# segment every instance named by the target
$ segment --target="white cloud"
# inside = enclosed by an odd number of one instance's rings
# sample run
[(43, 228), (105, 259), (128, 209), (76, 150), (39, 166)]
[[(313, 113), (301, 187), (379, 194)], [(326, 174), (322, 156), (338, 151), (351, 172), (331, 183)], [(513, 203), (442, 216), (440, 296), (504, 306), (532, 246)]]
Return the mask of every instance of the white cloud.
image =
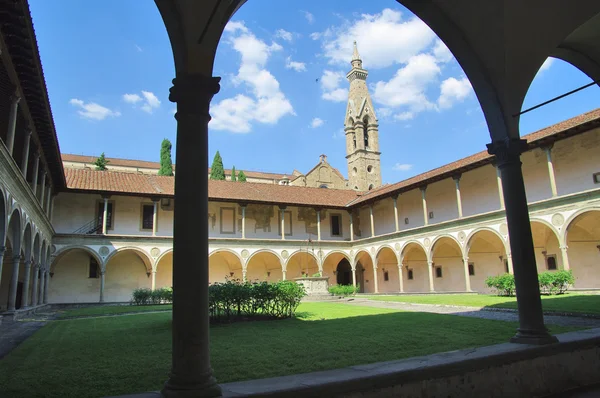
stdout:
[[(390, 9), (384, 9), (381, 13), (373, 15), (367, 14), (362, 14), (359, 19), (351, 22), (345, 22), (341, 26), (333, 27), (321, 34), (325, 37), (329, 35), (331, 39), (324, 40), (323, 47), (325, 57), (329, 59), (330, 63), (347, 65), (350, 61), (354, 40), (358, 41), (358, 49), (368, 68), (380, 68), (399, 63), (406, 63), (412, 57), (424, 51), (435, 40), (436, 36), (426, 24), (416, 17), (403, 20), (401, 12)], [(310, 36), (314, 39), (318, 36), (314, 34)]]
[(229, 21), (226, 25), (224, 29), (225, 32), (232, 33), (236, 33), (238, 30), (244, 33), (248, 32), (248, 30), (245, 25), (246, 24), (242, 21)]
[(135, 46), (138, 52), (143, 52), (143, 50), (139, 45), (135, 44)]
[(395, 120), (409, 120), (414, 118), (415, 114), (412, 112), (400, 112), (402, 113), (395, 114), (394, 117)]
[(294, 34), (283, 29), (278, 29), (275, 34), (275, 37), (280, 38), (286, 41), (291, 42), (293, 39)]
[(324, 124), (324, 121), (322, 119), (318, 118), (314, 118), (311, 123), (310, 126), (312, 128), (316, 128)]
[(314, 23), (315, 19), (314, 15), (311, 13), (307, 11), (303, 11), (306, 19), (307, 19), (308, 23), (310, 24)]
[(400, 171), (408, 171), (412, 169), (414, 165), (410, 164), (403, 164), (397, 163), (393, 166), (393, 170)]
[(88, 119), (100, 120), (104, 120), (108, 117), (117, 117), (121, 115), (121, 112), (111, 110), (94, 102), (88, 103), (76, 98), (74, 98), (69, 101), (70, 104), (79, 108), (78, 113), (81, 116)]
[(128, 103), (134, 104), (142, 100), (142, 98), (137, 94), (124, 94), (123, 96), (123, 100)]
[(387, 118), (391, 116), (393, 112), (392, 109), (386, 107), (382, 107), (377, 110), (377, 113), (379, 117), (379, 118), (383, 119)]
[(433, 48), (433, 54), (436, 59), (440, 62), (448, 62), (452, 60), (454, 58), (452, 53), (451, 52), (443, 42), (439, 39), (437, 39)]
[(452, 107), (454, 103), (463, 101), (466, 97), (470, 95), (472, 91), (472, 87), (468, 79), (465, 77), (459, 80), (453, 77), (443, 80), (440, 87), (441, 93), (438, 99), (438, 104), (441, 109), (447, 109)]
[(247, 133), (251, 131), (253, 122), (268, 124), (276, 124), (280, 118), (288, 114), (295, 114), (292, 105), (281, 91), (278, 80), (265, 67), (268, 60), (272, 53), (282, 50), (282, 46), (274, 42), (270, 45), (259, 39), (241, 22), (230, 23), (230, 28), (225, 30), (233, 35), (227, 41), (241, 56), (241, 62), (237, 74), (232, 78), (234, 85), (243, 85), (249, 88), (254, 98), (244, 94), (238, 94), (232, 98), (225, 99), (211, 107), (212, 119), (210, 123), (211, 128), (217, 130), (225, 130), (237, 133)]
[(345, 134), (346, 134), (344, 129), (339, 129), (339, 130), (333, 133), (332, 138), (337, 139), (345, 138)]
[(342, 102), (347, 100), (348, 96), (348, 89), (340, 87), (342, 81), (345, 77), (344, 73), (340, 71), (335, 71), (325, 70), (321, 78), (320, 79), (322, 91), (323, 91), (322, 96), (323, 99), (335, 102)]
[(538, 73), (549, 69), (553, 63), (554, 62), (554, 58), (549, 58), (551, 57), (547, 58), (540, 68), (538, 72)]
[(318, 32), (314, 32), (309, 35), (309, 36), (312, 40), (316, 40), (315, 41), (320, 39), (322, 35), (322, 33)]
[(294, 61), (291, 60), (291, 57), (287, 57), (285, 67), (288, 69), (292, 69), (298, 72), (306, 71), (306, 64), (302, 62), (298, 62)]

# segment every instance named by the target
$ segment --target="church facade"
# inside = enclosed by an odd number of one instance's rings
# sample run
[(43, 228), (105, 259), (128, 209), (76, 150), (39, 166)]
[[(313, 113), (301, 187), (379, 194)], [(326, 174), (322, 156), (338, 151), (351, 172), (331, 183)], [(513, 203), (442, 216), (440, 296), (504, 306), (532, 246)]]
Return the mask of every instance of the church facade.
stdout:
[[(488, 291), (483, 281), (489, 276), (513, 272), (500, 176), (491, 155), (484, 151), (397, 183), (382, 186), (377, 116), (366, 85), (367, 74), (355, 45), (348, 77), (350, 88), (344, 123), (346, 139), (347, 179), (322, 156), (316, 166), (305, 174), (295, 171), (289, 174), (246, 172), (249, 182), (209, 181), (209, 225), (209, 242), (208, 265), (210, 282), (234, 279), (274, 281), (318, 274), (329, 277), (329, 284), (355, 284), (365, 293), (453, 292)], [(94, 171), (91, 157), (60, 154), (36, 44), (29, 36), (17, 37), (20, 31), (32, 31), (30, 17), (24, 14), (19, 20), (24, 26), (2, 40), (0, 127), (0, 265), (0, 311), (9, 311), (49, 303), (128, 302), (134, 289), (172, 286), (172, 227), (175, 202), (173, 177), (157, 176), (157, 163), (111, 158), (108, 171)], [(600, 289), (600, 108), (527, 135), (527, 149), (522, 158), (538, 271), (569, 269), (574, 272), (576, 289)], [(191, 266), (205, 266), (207, 253), (198, 253)], [(17, 66), (23, 57), (32, 64), (21, 71)]]

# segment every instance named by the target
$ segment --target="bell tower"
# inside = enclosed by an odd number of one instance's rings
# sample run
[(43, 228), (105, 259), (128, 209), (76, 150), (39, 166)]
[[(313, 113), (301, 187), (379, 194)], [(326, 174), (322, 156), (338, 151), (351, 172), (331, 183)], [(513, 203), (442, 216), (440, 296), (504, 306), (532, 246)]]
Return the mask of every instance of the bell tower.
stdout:
[(346, 76), (350, 83), (348, 103), (345, 118), (346, 156), (348, 167), (348, 176), (350, 189), (365, 191), (379, 187), (382, 183), (380, 164), (380, 157), (378, 137), (378, 122), (368, 90), (366, 80), (369, 72), (362, 67), (362, 61), (359, 55), (355, 40), (353, 54), (351, 62), (352, 68)]

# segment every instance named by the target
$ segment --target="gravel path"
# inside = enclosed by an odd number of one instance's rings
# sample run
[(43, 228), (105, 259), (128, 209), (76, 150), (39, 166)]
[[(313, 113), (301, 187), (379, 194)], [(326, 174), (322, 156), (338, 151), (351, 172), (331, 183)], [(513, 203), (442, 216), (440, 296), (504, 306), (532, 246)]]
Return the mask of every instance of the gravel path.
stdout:
[[(379, 301), (364, 299), (356, 299), (354, 300), (345, 302), (346, 304), (371, 307), (392, 309), (406, 311), (427, 312), (431, 313), (446, 314), (495, 320), (518, 322), (518, 315), (516, 311), (492, 310), (474, 307), (424, 304)], [(600, 319), (571, 316), (549, 315), (544, 315), (545, 323), (550, 324), (565, 326), (592, 328), (600, 327)]]

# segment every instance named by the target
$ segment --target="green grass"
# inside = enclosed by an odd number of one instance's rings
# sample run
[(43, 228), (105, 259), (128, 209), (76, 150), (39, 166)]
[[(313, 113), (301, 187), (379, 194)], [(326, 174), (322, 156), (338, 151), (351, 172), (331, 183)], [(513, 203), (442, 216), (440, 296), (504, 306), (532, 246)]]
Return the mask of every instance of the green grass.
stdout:
[(167, 304), (165, 305), (148, 305), (142, 306), (122, 305), (97, 306), (72, 309), (59, 312), (58, 317), (61, 319), (86, 316), (96, 316), (113, 315), (127, 313), (132, 313), (154, 311), (171, 310), (173, 305)]
[[(437, 294), (435, 295), (412, 295), (390, 296), (362, 296), (373, 300), (428, 304), (466, 306), (517, 309), (516, 297), (505, 297), (490, 295), (446, 294)], [(600, 295), (590, 294), (580, 294), (568, 293), (568, 294), (552, 296), (542, 296), (542, 303), (544, 311), (554, 312), (575, 313), (600, 314)]]
[[(299, 307), (297, 319), (241, 323), (211, 327), (211, 346), (212, 364), (218, 381), (223, 382), (286, 375), (410, 357), (477, 346), (506, 342), (516, 329), (516, 323), (427, 313), (409, 312), (332, 303), (304, 303)], [(50, 322), (0, 361), (0, 396), (16, 398), (53, 397), (99, 397), (156, 390), (160, 389), (168, 374), (171, 357), (171, 312), (140, 315), (67, 320)], [(552, 327), (552, 333), (568, 331), (574, 328)]]

